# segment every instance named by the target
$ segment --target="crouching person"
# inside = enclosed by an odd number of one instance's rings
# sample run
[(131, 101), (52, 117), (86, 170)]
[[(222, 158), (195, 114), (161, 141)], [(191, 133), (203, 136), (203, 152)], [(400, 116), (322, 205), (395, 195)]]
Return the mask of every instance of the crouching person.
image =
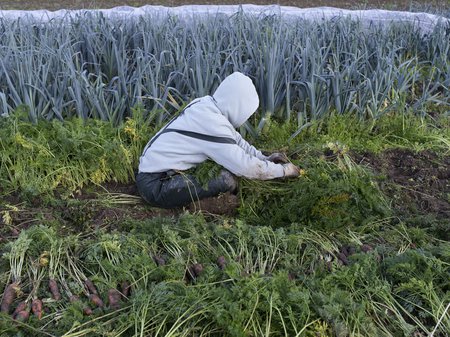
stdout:
[[(242, 176), (251, 179), (267, 180), (283, 177), (295, 177), (299, 175), (299, 168), (287, 162), (283, 155), (276, 153), (267, 157), (254, 147), (247, 143), (235, 129), (241, 126), (258, 108), (259, 100), (256, 90), (250, 78), (238, 72), (236, 72), (224, 79), (212, 96), (207, 96), (196, 99), (189, 104), (180, 115), (164, 126), (147, 144), (140, 159), (139, 171), (136, 177), (138, 191), (144, 200), (152, 206), (164, 208), (174, 208), (184, 206), (196, 201), (226, 192), (236, 192), (238, 184), (235, 176)], [(225, 168), (217, 177), (209, 181), (207, 188), (203, 188), (199, 182), (191, 175), (177, 173), (191, 168), (207, 160), (211, 159)]]

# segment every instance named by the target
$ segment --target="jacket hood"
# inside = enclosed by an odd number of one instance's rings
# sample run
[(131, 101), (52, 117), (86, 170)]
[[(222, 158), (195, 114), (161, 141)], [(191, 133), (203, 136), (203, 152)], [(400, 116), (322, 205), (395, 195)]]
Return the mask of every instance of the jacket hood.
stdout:
[(213, 95), (215, 101), (217, 106), (221, 112), (235, 128), (239, 127), (255, 112), (259, 105), (259, 98), (255, 87), (250, 78), (239, 72), (235, 72), (223, 80)]

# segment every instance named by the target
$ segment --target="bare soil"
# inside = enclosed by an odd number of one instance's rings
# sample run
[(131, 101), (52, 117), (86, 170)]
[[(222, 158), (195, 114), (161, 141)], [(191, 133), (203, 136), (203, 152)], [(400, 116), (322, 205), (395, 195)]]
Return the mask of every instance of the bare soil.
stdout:
[(234, 0), (159, 0), (155, 1), (139, 0), (60, 0), (56, 1), (44, 0), (1, 0), (0, 7), (1, 10), (17, 9), (27, 10), (44, 9), (52, 10), (67, 9), (84, 9), (112, 8), (118, 6), (132, 6), (137, 7), (145, 5), (151, 5), (176, 6), (192, 4), (199, 4), (216, 5), (220, 4), (227, 5), (249, 3), (260, 5), (276, 4), (303, 8), (324, 6), (354, 9), (373, 8), (382, 8), (394, 10), (408, 10), (413, 6), (422, 5), (427, 5), (439, 8), (448, 8), (448, 0), (410, 1), (412, 0), (367, 0), (363, 1), (349, 0), (283, 0), (279, 1), (261, 0), (254, 0), (245, 2)]
[[(106, 183), (101, 189), (85, 189), (68, 200), (57, 200), (49, 204), (37, 197), (25, 202), (18, 193), (0, 198), (0, 242), (14, 240), (22, 230), (41, 223), (51, 224), (55, 223), (60, 230), (73, 233), (86, 232), (102, 229), (121, 229), (123, 222), (129, 219), (136, 221), (161, 217), (177, 217), (185, 211), (203, 213), (206, 217), (227, 216), (235, 216), (240, 205), (238, 196), (230, 193), (225, 193), (213, 198), (209, 198), (191, 203), (185, 207), (173, 209), (165, 209), (148, 206), (139, 196), (135, 184)], [(112, 200), (108, 201), (107, 196), (119, 196), (126, 202)]]
[[(0, 203), (0, 241), (10, 240), (16, 237), (22, 229), (44, 221), (48, 223), (56, 222), (61, 229), (73, 232), (80, 232), (102, 228), (120, 228), (122, 222), (128, 219), (141, 220), (163, 216), (168, 217), (177, 216), (187, 210), (191, 212), (201, 212), (207, 216), (225, 215), (230, 216), (236, 215), (239, 204), (239, 198), (235, 195), (227, 193), (214, 198), (209, 198), (192, 204), (185, 208), (173, 209), (162, 209), (150, 207), (139, 200), (129, 203), (114, 203), (108, 204), (103, 200), (105, 191), (115, 195), (138, 196), (137, 190), (134, 184), (126, 184), (108, 183), (100, 190), (84, 190), (71, 200), (49, 205), (42, 204), (39, 199), (33, 200), (26, 205), (17, 195), (10, 195)], [(430, 151), (425, 151), (417, 153), (404, 149), (391, 149), (377, 155), (371, 153), (353, 154), (356, 161), (361, 164), (369, 167), (381, 177), (380, 186), (391, 201), (395, 214), (402, 217), (429, 216), (446, 221), (450, 220), (450, 155), (440, 156)], [(10, 222), (5, 223), (6, 218), (2, 216), (5, 210), (9, 210)], [(13, 211), (6, 205), (17, 205), (20, 211)]]
[[(413, 214), (424, 215), (430, 214), (443, 219), (450, 219), (450, 155), (442, 156), (430, 151), (423, 151), (418, 153), (405, 149), (391, 149), (377, 155), (371, 153), (355, 154), (356, 161), (362, 165), (366, 165), (381, 177), (380, 185), (383, 190), (392, 201), (396, 212), (403, 215)], [(114, 217), (130, 216), (136, 219), (165, 215), (176, 215), (182, 213), (184, 209), (176, 209), (172, 210), (152, 208), (143, 204), (126, 209), (122, 207), (117, 209), (113, 215), (111, 208), (100, 209), (93, 216), (94, 222), (101, 226), (104, 221)], [(185, 209), (194, 212), (202, 212), (206, 214), (226, 215), (231, 216), (236, 215), (236, 211), (239, 206), (239, 198), (235, 195), (227, 193), (214, 198), (209, 198), (190, 204)], [(137, 190), (134, 184), (130, 185), (111, 183), (104, 186), (111, 193), (119, 193), (138, 196)], [(77, 199), (95, 200), (96, 193), (83, 192)]]
[(394, 208), (401, 214), (416, 214), (421, 215), (432, 214), (439, 218), (446, 219), (450, 219), (450, 156), (439, 157), (435, 153), (428, 151), (417, 153), (404, 149), (393, 149), (384, 152), (377, 156), (367, 153), (358, 159), (363, 164), (367, 164), (377, 172), (385, 176), (385, 180), (380, 184), (386, 194), (391, 197), (394, 203)]
[[(236, 211), (240, 203), (237, 195), (229, 193), (223, 193), (217, 197), (204, 199), (196, 202), (193, 202), (184, 208), (172, 209), (166, 209), (152, 208), (145, 206), (142, 200), (142, 205), (146, 211), (140, 211), (133, 214), (133, 218), (144, 218), (150, 216), (158, 216), (177, 215), (185, 210), (192, 212), (202, 212), (208, 214), (223, 215), (227, 215), (231, 216), (236, 215)], [(107, 183), (103, 186), (109, 193), (129, 195), (139, 197), (136, 185), (132, 184)], [(97, 191), (88, 192), (84, 191), (79, 195), (75, 196), (76, 199), (81, 200), (95, 200), (97, 197)], [(101, 219), (108, 215), (108, 209), (105, 209), (95, 216), (95, 219)]]

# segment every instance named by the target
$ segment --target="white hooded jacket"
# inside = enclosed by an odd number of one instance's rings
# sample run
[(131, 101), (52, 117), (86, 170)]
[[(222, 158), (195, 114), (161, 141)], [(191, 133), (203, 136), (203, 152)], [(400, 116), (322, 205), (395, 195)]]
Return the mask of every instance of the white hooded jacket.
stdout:
[(235, 128), (240, 127), (256, 110), (259, 104), (259, 99), (255, 88), (250, 78), (238, 72), (236, 72), (224, 79), (215, 92), (213, 96), (207, 96), (194, 100), (181, 115), (168, 124), (152, 138), (145, 148), (140, 158), (139, 172), (164, 172), (170, 170), (186, 170), (195, 166), (209, 158), (236, 175), (254, 179), (266, 180), (284, 176), (283, 166), (266, 160), (267, 158), (258, 150), (245, 141)]

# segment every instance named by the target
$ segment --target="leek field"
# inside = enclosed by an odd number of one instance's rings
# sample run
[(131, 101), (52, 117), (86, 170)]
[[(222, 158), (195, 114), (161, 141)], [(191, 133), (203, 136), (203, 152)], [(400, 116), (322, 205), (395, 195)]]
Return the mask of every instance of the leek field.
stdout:
[[(232, 16), (219, 15), (187, 18), (152, 15), (126, 20), (90, 13), (48, 21), (0, 19), (0, 336), (410, 336), (448, 336), (450, 329), (450, 24), (444, 20), (425, 33), (413, 23), (393, 23), (382, 27), (344, 18), (314, 22), (271, 15), (253, 16), (241, 11)], [(181, 209), (165, 210), (146, 206), (137, 194), (133, 179), (141, 151), (151, 136), (195, 97), (211, 94), (223, 78), (237, 69), (253, 78), (261, 100), (259, 111), (239, 130), (251, 143), (267, 152), (282, 151), (303, 170), (299, 178), (264, 182), (241, 179), (238, 198), (226, 195)], [(219, 169), (208, 161), (192, 172), (201, 180), (209, 179)]]

